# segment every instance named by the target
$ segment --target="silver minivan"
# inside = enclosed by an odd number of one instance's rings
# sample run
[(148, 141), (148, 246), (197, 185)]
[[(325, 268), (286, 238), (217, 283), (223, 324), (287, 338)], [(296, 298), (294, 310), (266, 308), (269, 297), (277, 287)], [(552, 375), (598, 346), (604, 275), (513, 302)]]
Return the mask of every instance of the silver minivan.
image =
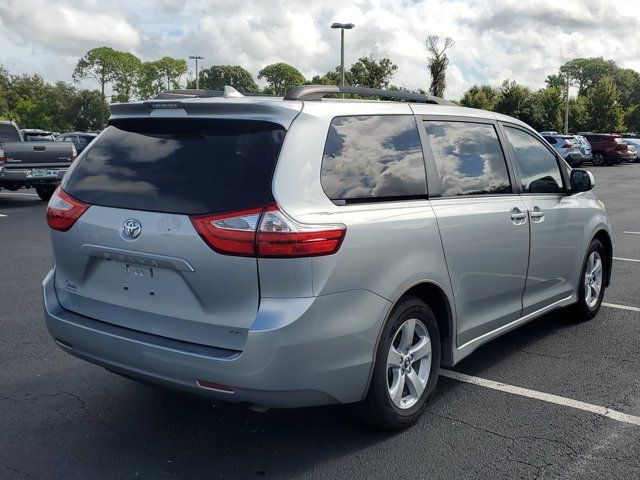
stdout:
[[(348, 87), (310, 86), (293, 88), (284, 98), (243, 96), (230, 87), (221, 92), (190, 90), (166, 92), (153, 101), (113, 105), (109, 126), (79, 157), (48, 205), (47, 218), (51, 231), (55, 263), (43, 282), (46, 326), (58, 345), (69, 353), (124, 376), (258, 407), (297, 407), (336, 403), (353, 404), (358, 415), (383, 429), (401, 429), (416, 422), (436, 388), (439, 367), (452, 366), (489, 340), (562, 306), (579, 321), (596, 315), (611, 274), (612, 248), (610, 227), (603, 203), (592, 194), (593, 176), (585, 170), (572, 170), (536, 132), (518, 120), (490, 112), (464, 108), (431, 96)], [(404, 101), (326, 98), (339, 93)]]

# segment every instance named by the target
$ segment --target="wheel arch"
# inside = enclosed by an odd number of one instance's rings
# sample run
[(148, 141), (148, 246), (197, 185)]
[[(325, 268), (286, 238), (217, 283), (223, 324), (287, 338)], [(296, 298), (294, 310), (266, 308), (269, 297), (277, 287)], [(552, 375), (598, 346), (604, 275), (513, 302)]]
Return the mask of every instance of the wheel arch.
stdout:
[(429, 280), (423, 280), (412, 284), (407, 287), (391, 302), (384, 320), (380, 329), (373, 353), (372, 362), (366, 389), (364, 395), (366, 396), (370, 386), (377, 355), (378, 346), (381, 340), (382, 332), (391, 313), (397, 304), (403, 299), (408, 296), (413, 296), (422, 300), (431, 308), (435, 316), (440, 333), (441, 353), (441, 366), (452, 366), (454, 362), (453, 350), (455, 337), (454, 316), (453, 306), (445, 291), (440, 285), (433, 281)]
[(607, 257), (606, 263), (605, 280), (605, 287), (609, 287), (612, 273), (613, 255), (613, 247), (611, 238), (608, 232), (603, 229), (599, 229), (593, 237), (593, 240), (599, 240), (603, 245), (605, 249)]

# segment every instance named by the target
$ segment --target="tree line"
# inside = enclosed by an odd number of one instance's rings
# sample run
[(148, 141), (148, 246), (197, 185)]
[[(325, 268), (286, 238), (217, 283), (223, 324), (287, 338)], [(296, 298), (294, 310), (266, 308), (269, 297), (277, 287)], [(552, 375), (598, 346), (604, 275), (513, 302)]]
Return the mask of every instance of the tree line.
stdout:
[(506, 80), (498, 87), (487, 85), (475, 85), (465, 92), (459, 103), (464, 106), (494, 111), (518, 118), (538, 130), (548, 130), (563, 131), (566, 105), (567, 75), (571, 86), (578, 89), (577, 96), (569, 99), (569, 132), (596, 131), (609, 132), (640, 131), (640, 74), (634, 70), (621, 68), (612, 60), (598, 58), (576, 58), (562, 65), (557, 73), (549, 75), (546, 79), (546, 86), (538, 90), (533, 90), (512, 80)]
[[(79, 61), (73, 73), (75, 83), (88, 79), (95, 81), (100, 90), (82, 90), (66, 82), (47, 83), (38, 75), (12, 75), (0, 66), (0, 118), (10, 118), (22, 126), (58, 131), (99, 129), (104, 125), (108, 110), (108, 103), (151, 99), (164, 90), (182, 87), (195, 88), (195, 78), (188, 77), (186, 60), (167, 57), (145, 63), (132, 54), (107, 47), (90, 49)], [(601, 58), (577, 58), (561, 66), (558, 72), (547, 76), (545, 88), (533, 90), (512, 80), (506, 80), (499, 86), (475, 85), (466, 91), (459, 103), (465, 106), (495, 111), (518, 118), (539, 130), (563, 130), (567, 75), (579, 94), (569, 102), (569, 126), (571, 131), (609, 131), (640, 130), (640, 74), (634, 70), (619, 68), (614, 61)], [(340, 85), (340, 67), (308, 79), (294, 66), (282, 62), (264, 66), (255, 77), (239, 65), (214, 65), (199, 71), (198, 82), (202, 89), (221, 90), (227, 84), (242, 92), (282, 95), (297, 85), (306, 84)], [(442, 45), (438, 36), (430, 36), (426, 43), (428, 55), (426, 68), (432, 80), (426, 89), (411, 90), (391, 83), (399, 67), (388, 57), (377, 59), (364, 55), (344, 70), (346, 85), (421, 93), (443, 96), (446, 84), (446, 70), (449, 61), (446, 52), (454, 43), (447, 37)], [(109, 101), (105, 94), (108, 90), (112, 93)], [(267, 85), (261, 88), (256, 81)]]

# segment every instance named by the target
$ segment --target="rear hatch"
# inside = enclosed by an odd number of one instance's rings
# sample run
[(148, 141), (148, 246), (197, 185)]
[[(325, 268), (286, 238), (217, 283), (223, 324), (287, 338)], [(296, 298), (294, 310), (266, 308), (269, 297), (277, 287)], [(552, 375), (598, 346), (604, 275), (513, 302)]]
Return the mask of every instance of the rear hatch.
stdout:
[(194, 343), (241, 350), (248, 330), (255, 318), (260, 299), (257, 259), (249, 256), (227, 255), (214, 251), (196, 232), (191, 216), (238, 211), (272, 203), (271, 180), (285, 133), (284, 126), (266, 121), (229, 119), (182, 118), (118, 119), (87, 148), (65, 179), (61, 188), (74, 198), (91, 206), (67, 232), (52, 231), (56, 265), (55, 287), (60, 303), (66, 309), (92, 318), (137, 330)]

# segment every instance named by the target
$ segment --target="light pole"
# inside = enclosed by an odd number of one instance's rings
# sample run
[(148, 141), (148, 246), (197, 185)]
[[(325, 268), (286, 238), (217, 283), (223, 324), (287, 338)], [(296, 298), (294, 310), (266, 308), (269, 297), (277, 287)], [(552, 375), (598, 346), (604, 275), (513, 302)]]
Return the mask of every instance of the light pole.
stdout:
[(199, 85), (198, 66), (198, 61), (199, 59), (203, 59), (204, 57), (197, 55), (190, 55), (189, 58), (195, 60), (195, 65), (196, 85), (196, 89), (199, 89)]
[(565, 116), (564, 127), (564, 131), (565, 135), (568, 134), (569, 109), (569, 94), (570, 82), (570, 78), (569, 74), (567, 74), (566, 83)]
[(343, 86), (345, 85), (344, 66), (344, 29), (352, 29), (356, 26), (352, 23), (345, 23), (347, 24), (339, 23), (333, 23), (331, 26), (332, 29), (341, 29), (341, 64), (340, 68), (341, 76), (341, 81), (340, 85)]

